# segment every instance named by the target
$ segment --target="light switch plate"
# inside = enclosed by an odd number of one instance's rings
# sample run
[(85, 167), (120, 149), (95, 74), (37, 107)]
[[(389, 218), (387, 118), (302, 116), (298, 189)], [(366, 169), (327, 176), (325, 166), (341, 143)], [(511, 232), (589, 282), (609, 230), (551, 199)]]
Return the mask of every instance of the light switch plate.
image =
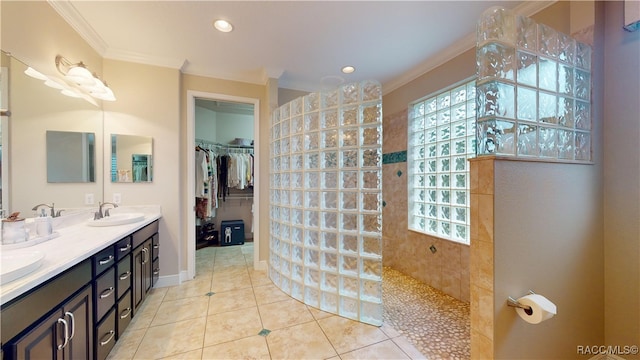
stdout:
[(113, 193), (113, 197), (112, 201), (116, 204), (120, 204), (122, 199), (120, 193)]
[(94, 194), (92, 193), (86, 193), (85, 196), (85, 202), (84, 200), (85, 205), (93, 205), (94, 203)]

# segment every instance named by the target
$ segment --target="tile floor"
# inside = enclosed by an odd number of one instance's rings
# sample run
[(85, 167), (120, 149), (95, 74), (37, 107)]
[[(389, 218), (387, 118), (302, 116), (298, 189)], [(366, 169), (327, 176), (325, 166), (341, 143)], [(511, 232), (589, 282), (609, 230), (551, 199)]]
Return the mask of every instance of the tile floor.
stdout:
[[(272, 284), (264, 271), (253, 270), (253, 242), (241, 246), (204, 248), (196, 252), (196, 278), (179, 286), (153, 289), (125, 332), (109, 355), (109, 359), (333, 359), (423, 359), (427, 358), (409, 341), (412, 326), (399, 325), (408, 329), (397, 331), (387, 322), (381, 327), (371, 326), (330, 314), (305, 305), (285, 294)], [(400, 296), (389, 301), (404, 301)], [(438, 354), (430, 359), (440, 358)]]

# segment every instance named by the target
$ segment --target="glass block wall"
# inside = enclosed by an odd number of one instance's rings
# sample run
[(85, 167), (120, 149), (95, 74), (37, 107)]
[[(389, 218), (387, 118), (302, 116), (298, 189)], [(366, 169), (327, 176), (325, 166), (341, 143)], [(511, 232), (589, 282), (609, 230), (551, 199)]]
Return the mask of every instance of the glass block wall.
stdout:
[(470, 239), (470, 229), (469, 176), (468, 159), (476, 156), (476, 87), (474, 79), (432, 95), (409, 106), (408, 147), (409, 178), (408, 182), (409, 202), (408, 211), (409, 229), (468, 244)]
[(337, 89), (311, 94), (297, 99), (275, 110), (272, 116), (270, 152), (270, 279), (281, 289), (296, 299), (322, 310), (373, 325), (382, 325), (382, 95), (380, 83), (372, 81), (343, 85)]
[(478, 155), (502, 155), (574, 162), (590, 162), (591, 156), (591, 47), (580, 42), (543, 24), (538, 24), (530, 18), (514, 14), (508, 10), (493, 7), (484, 12), (477, 26), (477, 95), (478, 110), (477, 115)]

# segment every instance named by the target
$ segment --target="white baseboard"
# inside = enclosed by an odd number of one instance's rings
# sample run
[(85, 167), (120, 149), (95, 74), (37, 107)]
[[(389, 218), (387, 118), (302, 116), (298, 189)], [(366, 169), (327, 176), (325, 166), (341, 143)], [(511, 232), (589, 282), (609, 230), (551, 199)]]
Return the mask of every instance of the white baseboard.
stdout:
[(160, 276), (157, 282), (153, 286), (157, 288), (166, 287), (180, 285), (181, 281), (180, 277), (176, 274), (177, 275)]
[(257, 267), (255, 270), (263, 271), (267, 271), (268, 269), (268, 264), (266, 260), (262, 260), (258, 262)]

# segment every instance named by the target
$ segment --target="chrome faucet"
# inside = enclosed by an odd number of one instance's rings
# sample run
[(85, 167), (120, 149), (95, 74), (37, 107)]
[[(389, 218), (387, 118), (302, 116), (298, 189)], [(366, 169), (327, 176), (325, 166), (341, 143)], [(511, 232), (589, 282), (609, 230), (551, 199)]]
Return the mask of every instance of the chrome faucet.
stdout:
[(57, 216), (55, 210), (53, 202), (51, 205), (42, 203), (44, 204), (39, 204), (33, 207), (32, 210), (37, 212), (39, 208), (43, 206), (46, 207), (50, 208), (50, 213), (51, 217), (55, 217), (60, 215), (58, 213)]
[(98, 220), (108, 216), (110, 215), (109, 210), (110, 212), (110, 209), (106, 209), (103, 213), (103, 207), (106, 205), (112, 205), (114, 209), (118, 207), (119, 206), (115, 203), (109, 202), (105, 202), (103, 203), (99, 203), (99, 208), (97, 212), (96, 212), (94, 216), (94, 220)]

